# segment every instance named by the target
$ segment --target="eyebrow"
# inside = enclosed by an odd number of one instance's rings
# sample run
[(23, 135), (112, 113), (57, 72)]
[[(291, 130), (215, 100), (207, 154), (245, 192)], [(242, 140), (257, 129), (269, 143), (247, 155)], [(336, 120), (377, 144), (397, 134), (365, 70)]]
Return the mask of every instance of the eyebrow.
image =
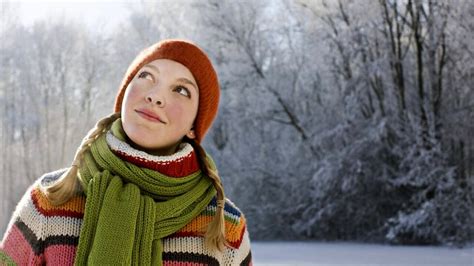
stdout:
[[(198, 91), (197, 86), (191, 81), (189, 79), (182, 77), (180, 78), (178, 78), (177, 81), (193, 86), (196, 91), (197, 93)], [(160, 73), (159, 68), (151, 64), (148, 64), (144, 66), (147, 67), (151, 68), (158, 73)]]

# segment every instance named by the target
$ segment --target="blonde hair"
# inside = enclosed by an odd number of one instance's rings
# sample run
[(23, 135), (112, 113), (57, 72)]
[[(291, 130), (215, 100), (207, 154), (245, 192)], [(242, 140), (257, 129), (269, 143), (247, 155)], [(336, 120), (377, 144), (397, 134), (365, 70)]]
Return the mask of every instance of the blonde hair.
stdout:
[[(43, 188), (44, 194), (53, 205), (60, 205), (66, 202), (79, 193), (83, 191), (78, 176), (78, 171), (83, 159), (85, 153), (93, 142), (109, 129), (113, 121), (120, 117), (120, 112), (116, 112), (98, 121), (93, 129), (89, 131), (76, 152), (73, 162), (66, 172), (62, 174), (58, 180), (51, 184)], [(213, 219), (206, 230), (205, 238), (205, 242), (208, 247), (222, 251), (225, 245), (228, 245), (225, 236), (225, 224), (224, 215), (225, 195), (222, 183), (216, 169), (213, 169), (211, 163), (207, 160), (207, 156), (201, 145), (193, 139), (187, 139), (197, 152), (197, 156), (202, 172), (210, 178), (217, 192), (217, 210)]]
[(229, 245), (228, 244), (225, 237), (225, 221), (224, 214), (225, 198), (224, 189), (220, 177), (219, 177), (217, 169), (212, 167), (210, 162), (207, 158), (205, 151), (199, 143), (193, 139), (190, 139), (189, 142), (195, 149), (197, 153), (198, 157), (199, 163), (204, 174), (210, 177), (217, 192), (217, 208), (216, 213), (213, 219), (209, 225), (206, 232), (205, 239), (206, 244), (210, 247), (214, 247), (222, 251), (225, 245)]

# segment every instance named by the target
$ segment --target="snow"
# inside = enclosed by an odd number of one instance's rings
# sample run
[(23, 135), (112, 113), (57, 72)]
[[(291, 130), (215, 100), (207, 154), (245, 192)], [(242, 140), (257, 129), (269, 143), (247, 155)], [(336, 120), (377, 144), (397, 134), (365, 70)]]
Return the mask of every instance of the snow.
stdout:
[(455, 266), (474, 266), (474, 245), (463, 249), (448, 247), (420, 246), (395, 246), (376, 244), (348, 243), (295, 242), (260, 242), (254, 241), (252, 244), (253, 263), (257, 266), (272, 265), (301, 265), (299, 266), (314, 265), (320, 266), (327, 265), (389, 265), (393, 266), (397, 265), (412, 266), (418, 265)]

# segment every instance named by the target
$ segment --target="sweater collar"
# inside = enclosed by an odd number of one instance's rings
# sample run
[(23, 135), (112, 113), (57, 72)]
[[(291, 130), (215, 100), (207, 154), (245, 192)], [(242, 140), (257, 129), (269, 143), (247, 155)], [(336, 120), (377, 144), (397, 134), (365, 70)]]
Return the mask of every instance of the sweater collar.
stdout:
[(121, 127), (113, 128), (106, 133), (106, 140), (113, 153), (122, 159), (138, 166), (157, 171), (168, 176), (175, 177), (183, 177), (193, 173), (199, 170), (199, 165), (196, 153), (192, 145), (186, 142), (182, 142), (179, 146), (177, 151), (173, 154), (165, 156), (159, 156), (150, 154), (141, 150), (136, 149), (124, 140), (125, 138), (125, 133)]

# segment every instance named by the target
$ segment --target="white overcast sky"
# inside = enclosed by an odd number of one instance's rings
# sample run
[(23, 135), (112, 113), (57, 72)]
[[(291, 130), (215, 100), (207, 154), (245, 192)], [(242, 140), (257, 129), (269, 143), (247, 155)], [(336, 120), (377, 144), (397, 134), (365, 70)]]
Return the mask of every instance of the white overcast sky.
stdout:
[(127, 17), (129, 6), (132, 2), (132, 0), (97, 0), (93, 1), (89, 0), (75, 0), (71, 1), (59, 0), (0, 0), (2, 2), (2, 6), (7, 2), (13, 3), (13, 5), (18, 5), (20, 19), (23, 24), (28, 26), (33, 24), (36, 20), (51, 19), (58, 19), (65, 18), (84, 22), (87, 25), (94, 29), (99, 23), (106, 28), (112, 28)]

